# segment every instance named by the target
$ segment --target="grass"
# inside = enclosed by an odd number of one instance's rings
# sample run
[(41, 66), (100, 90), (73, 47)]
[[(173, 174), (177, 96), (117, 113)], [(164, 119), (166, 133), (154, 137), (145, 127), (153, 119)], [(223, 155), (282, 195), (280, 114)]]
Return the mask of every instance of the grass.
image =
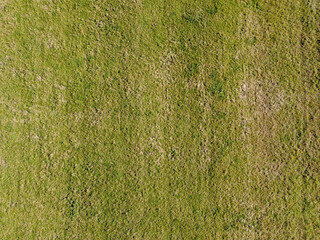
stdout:
[(320, 234), (320, 55), (320, 4), (315, 0), (227, 0), (180, 1), (128, 0), (65, 1), (59, 0), (3, 0), (0, 6), (0, 239), (316, 239)]

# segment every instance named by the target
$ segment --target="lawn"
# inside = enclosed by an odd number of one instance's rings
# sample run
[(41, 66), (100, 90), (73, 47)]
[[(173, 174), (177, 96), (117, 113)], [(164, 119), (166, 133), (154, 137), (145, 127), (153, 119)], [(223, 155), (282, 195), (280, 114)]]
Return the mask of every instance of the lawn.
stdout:
[(0, 239), (151, 239), (317, 239), (320, 235), (320, 0), (56, 0), (0, 0)]

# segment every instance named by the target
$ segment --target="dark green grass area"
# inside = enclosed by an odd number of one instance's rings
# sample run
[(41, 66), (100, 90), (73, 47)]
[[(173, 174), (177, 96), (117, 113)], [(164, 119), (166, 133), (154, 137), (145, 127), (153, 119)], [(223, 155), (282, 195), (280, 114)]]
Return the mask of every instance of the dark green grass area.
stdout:
[(0, 6), (0, 239), (317, 239), (320, 234), (320, 4), (317, 0), (226, 0), (179, 1), (153, 0), (18, 0), (2, 0)]

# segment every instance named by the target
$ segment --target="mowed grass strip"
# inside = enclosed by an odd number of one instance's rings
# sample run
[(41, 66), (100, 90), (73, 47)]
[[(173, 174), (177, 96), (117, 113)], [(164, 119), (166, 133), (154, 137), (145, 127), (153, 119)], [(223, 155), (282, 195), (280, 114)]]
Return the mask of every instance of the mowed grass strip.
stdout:
[(127, 1), (103, 0), (59, 1), (14, 0), (0, 2), (0, 209), (1, 239), (316, 239), (320, 232), (319, 214), (320, 104), (320, 57), (320, 5), (317, 1), (287, 0), (281, 1), (245, 0), (161, 1), (143, 0)]

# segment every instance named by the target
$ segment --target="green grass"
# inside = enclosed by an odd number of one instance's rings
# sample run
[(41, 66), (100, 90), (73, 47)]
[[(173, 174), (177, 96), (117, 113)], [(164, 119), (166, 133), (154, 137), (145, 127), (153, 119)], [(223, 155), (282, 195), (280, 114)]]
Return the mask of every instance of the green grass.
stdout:
[(200, 1), (132, 0), (44, 0), (2, 0), (0, 6), (0, 239), (317, 239), (320, 235), (320, 5), (318, 0), (204, 0)]

